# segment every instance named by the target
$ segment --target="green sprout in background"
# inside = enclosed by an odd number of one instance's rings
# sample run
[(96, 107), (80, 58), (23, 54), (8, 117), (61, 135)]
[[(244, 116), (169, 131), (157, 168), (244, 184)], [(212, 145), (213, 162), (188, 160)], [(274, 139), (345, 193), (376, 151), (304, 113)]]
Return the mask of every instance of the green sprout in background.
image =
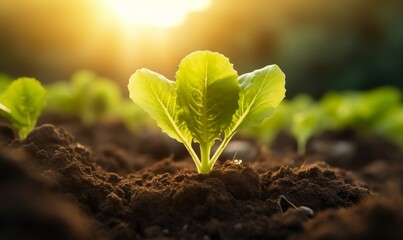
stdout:
[(44, 107), (46, 91), (43, 87), (40, 82), (32, 78), (19, 78), (8, 85), (4, 84), (3, 89), (0, 93), (0, 115), (4, 117), (10, 121), (12, 125), (16, 128), (21, 139), (25, 139), (29, 132), (34, 128), (39, 117)]
[(84, 123), (89, 124), (97, 122), (101, 122), (116, 116), (121, 102), (121, 90), (118, 84), (111, 80), (102, 77), (98, 77), (94, 72), (83, 70), (74, 74), (71, 81), (59, 81), (46, 86), (48, 91), (47, 102), (47, 112), (61, 114), (71, 117), (76, 117), (81, 119)]
[(254, 136), (263, 144), (269, 144), (273, 141), (273, 137), (277, 135), (281, 131), (285, 131), (292, 135), (297, 140), (298, 153), (302, 155), (305, 154), (307, 141), (315, 134), (326, 127), (321, 107), (309, 95), (301, 94), (290, 100), (284, 100), (277, 108), (272, 117), (268, 118), (263, 124), (249, 131), (246, 129), (246, 134)]
[(352, 128), (361, 134), (367, 135), (371, 133), (375, 130), (377, 125), (385, 120), (388, 116), (401, 106), (401, 93), (398, 89), (391, 87), (381, 87), (365, 92), (349, 91), (342, 93), (333, 93), (333, 92), (326, 94), (320, 102), (325, 115), (330, 124), (331, 128), (335, 129)]
[(301, 94), (291, 99), (283, 101), (276, 110), (272, 117), (268, 119), (260, 126), (245, 133), (256, 137), (264, 144), (269, 144), (273, 141), (272, 136), (276, 136), (281, 131), (285, 131), (289, 133), (297, 140), (299, 153), (304, 155), (306, 148), (306, 142), (313, 136), (325, 130), (330, 130), (337, 131), (348, 128), (352, 129), (362, 136), (367, 136), (371, 134), (379, 134), (403, 147), (403, 105), (401, 104), (402, 96), (401, 91), (396, 88), (387, 86), (383, 86), (371, 90), (360, 92), (356, 91), (332, 92), (325, 94), (323, 98), (317, 101), (313, 100), (309, 95)]

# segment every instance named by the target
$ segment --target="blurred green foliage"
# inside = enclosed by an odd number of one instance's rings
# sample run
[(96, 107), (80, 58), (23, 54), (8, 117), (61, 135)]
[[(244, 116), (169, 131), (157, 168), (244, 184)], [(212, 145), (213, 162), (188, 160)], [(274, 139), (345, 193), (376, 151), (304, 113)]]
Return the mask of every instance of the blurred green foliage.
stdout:
[(342, 94), (338, 93), (328, 93), (322, 98), (321, 103), (332, 128), (339, 129), (348, 127), (352, 127), (362, 133), (370, 133), (378, 123), (383, 121), (391, 112), (401, 104), (401, 93), (398, 89), (390, 87), (381, 87), (376, 89), (365, 92), (357, 92), (349, 91)]
[(114, 82), (108, 79), (96, 76), (93, 72), (87, 71), (81, 71), (74, 74), (69, 82), (63, 81), (53, 83), (46, 86), (48, 90), (47, 101), (47, 111), (80, 118), (85, 123), (93, 123), (99, 121), (103, 121), (114, 117), (116, 108), (119, 106), (121, 99), (121, 94), (120, 87)]
[(361, 91), (331, 92), (326, 94), (322, 99), (315, 101), (310, 97), (306, 95), (299, 95), (290, 100), (283, 102), (275, 112), (272, 117), (267, 120), (259, 127), (247, 133), (256, 136), (264, 143), (270, 143), (280, 130), (285, 131), (290, 133), (297, 139), (299, 152), (304, 153), (307, 140), (315, 134), (325, 130), (339, 130), (351, 128), (361, 135), (379, 134), (403, 146), (403, 112), (402, 95), (401, 91), (393, 87), (386, 86), (367, 91)]
[(87, 70), (75, 72), (69, 81), (59, 81), (45, 86), (48, 92), (46, 102), (47, 100), (46, 112), (79, 119), (86, 124), (90, 124), (120, 120), (124, 122), (128, 128), (134, 131), (154, 126), (147, 114), (131, 101), (127, 98), (123, 98), (121, 88), (116, 82), (104, 77), (97, 76), (95, 73)]

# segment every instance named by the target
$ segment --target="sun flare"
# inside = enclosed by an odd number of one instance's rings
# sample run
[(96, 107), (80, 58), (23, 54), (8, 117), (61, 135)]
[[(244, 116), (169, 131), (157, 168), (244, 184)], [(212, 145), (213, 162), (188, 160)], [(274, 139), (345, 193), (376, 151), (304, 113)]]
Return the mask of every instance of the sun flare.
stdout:
[(208, 8), (212, 0), (107, 0), (108, 4), (114, 11), (117, 16), (122, 23), (132, 26), (142, 26), (165, 27), (173, 27), (181, 25), (185, 21), (188, 14), (197, 11), (202, 11)]

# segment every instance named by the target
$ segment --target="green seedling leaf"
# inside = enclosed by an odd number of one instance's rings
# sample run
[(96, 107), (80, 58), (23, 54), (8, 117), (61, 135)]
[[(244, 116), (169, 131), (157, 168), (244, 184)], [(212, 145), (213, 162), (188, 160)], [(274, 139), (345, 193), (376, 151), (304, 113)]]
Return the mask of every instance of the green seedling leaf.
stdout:
[(306, 146), (308, 139), (316, 132), (321, 128), (321, 112), (319, 107), (315, 106), (310, 106), (310, 107), (297, 113), (292, 116), (292, 125), (290, 130), (292, 134), (296, 137), (298, 145), (298, 154), (305, 154)]
[[(239, 78), (228, 59), (221, 54), (207, 51), (197, 51), (184, 58), (180, 64), (176, 77), (176, 82), (170, 81), (163, 76), (146, 69), (141, 69), (131, 76), (128, 87), (131, 99), (156, 120), (160, 128), (170, 136), (183, 143), (190, 153), (195, 163), (199, 173), (209, 173), (221, 153), (239, 128), (258, 125), (271, 114), (284, 97), (285, 89), (285, 76), (277, 66), (273, 65), (244, 75)], [(212, 158), (210, 154), (211, 147), (217, 140), (222, 141)], [(198, 143), (200, 150), (200, 159), (193, 149), (193, 142)]]
[(268, 117), (272, 114), (274, 110), (285, 97), (285, 75), (277, 65), (270, 65), (258, 70), (256, 70), (250, 73), (243, 74), (238, 81), (241, 89), (239, 101), (239, 107), (233, 119), (233, 123), (229, 129), (227, 129), (226, 133), (231, 134), (239, 128), (253, 127), (258, 126)]
[(272, 115), (273, 111), (285, 97), (285, 75), (277, 65), (270, 65), (260, 69), (256, 70), (250, 73), (246, 73), (239, 77), (238, 82), (240, 89), (240, 94), (238, 103), (239, 107), (235, 114), (229, 127), (225, 131), (225, 138), (224, 140), (217, 150), (212, 159), (212, 163), (213, 165), (230, 140), (235, 134), (239, 128), (253, 127), (258, 126), (267, 118)]
[(130, 98), (147, 112), (157, 123), (160, 128), (171, 137), (180, 142), (190, 142), (190, 132), (188, 132), (184, 126), (184, 122), (179, 119), (180, 110), (176, 103), (176, 91), (175, 93), (176, 86), (175, 82), (168, 80), (163, 76), (147, 69), (142, 69), (137, 71), (129, 80), (129, 86)]
[(230, 125), (233, 115), (238, 107), (239, 91), (239, 87), (237, 81), (238, 76), (227, 58), (220, 54), (204, 51), (197, 51), (185, 57), (179, 65), (179, 69), (176, 75), (177, 83), (178, 104), (183, 111), (182, 117), (185, 122), (195, 141), (200, 144), (202, 172), (210, 172), (210, 150), (215, 141), (219, 139), (222, 131)]
[(203, 51), (199, 51), (191, 54), (184, 58), (180, 64), (179, 69), (176, 75), (177, 83), (178, 104), (183, 110), (183, 118), (196, 141), (202, 144), (208, 144), (210, 148), (218, 138), (223, 129), (227, 128), (231, 121), (233, 115), (238, 107), (239, 89), (237, 81), (238, 76), (227, 58), (220, 54)]
[(21, 139), (25, 139), (28, 134), (34, 127), (38, 118), (40, 115), (44, 106), (46, 91), (42, 86), (40, 82), (32, 78), (20, 78), (11, 83), (7, 88), (0, 98), (0, 114), (7, 118), (17, 130)]
[(186, 126), (185, 123), (180, 117), (182, 111), (177, 104), (176, 93), (176, 83), (167, 79), (163, 76), (147, 69), (140, 69), (132, 75), (129, 81), (128, 87), (132, 101), (138, 105), (144, 110), (156, 121), (158, 126), (167, 134), (171, 137), (184, 144), (194, 159), (199, 169), (200, 161), (191, 146), (192, 137), (190, 132)]

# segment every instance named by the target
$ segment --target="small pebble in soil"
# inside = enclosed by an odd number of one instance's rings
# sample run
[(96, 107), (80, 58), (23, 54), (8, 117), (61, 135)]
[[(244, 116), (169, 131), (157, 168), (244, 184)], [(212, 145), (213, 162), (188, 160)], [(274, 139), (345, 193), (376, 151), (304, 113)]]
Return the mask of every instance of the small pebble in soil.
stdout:
[(223, 152), (221, 158), (226, 159), (236, 158), (233, 156), (237, 156), (238, 158), (245, 159), (254, 159), (258, 154), (258, 150), (255, 144), (249, 141), (239, 140), (234, 140), (229, 143)]
[(314, 216), (314, 211), (310, 208), (305, 206), (302, 206), (298, 207), (298, 210), (306, 214), (307, 216), (312, 217)]
[(280, 195), (279, 199), (278, 200), (278, 205), (280, 209), (281, 213), (283, 213), (284, 214), (288, 209), (293, 208), (294, 208), (302, 212), (306, 215), (310, 217), (314, 216), (314, 212), (311, 208), (304, 206), (297, 207), (291, 202), (283, 195)]

